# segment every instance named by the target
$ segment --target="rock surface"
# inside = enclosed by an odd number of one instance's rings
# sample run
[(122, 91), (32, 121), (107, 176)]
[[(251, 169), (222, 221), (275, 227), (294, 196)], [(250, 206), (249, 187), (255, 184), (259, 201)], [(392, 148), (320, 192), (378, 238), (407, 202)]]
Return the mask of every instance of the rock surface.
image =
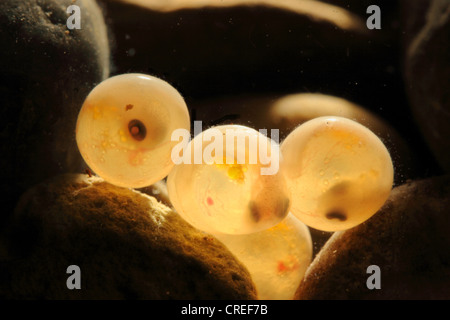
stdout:
[[(442, 176), (408, 183), (394, 189), (389, 200), (377, 214), (361, 225), (349, 230), (335, 233), (328, 241), (316, 257), (308, 269), (304, 279), (297, 290), (295, 299), (400, 299), (450, 299), (450, 271), (450, 235), (450, 176)], [(369, 290), (366, 283), (371, 274), (367, 273), (367, 268), (371, 265), (379, 266), (381, 274), (380, 279), (381, 289)]]
[[(0, 260), (3, 266), (0, 284), (0, 297), (11, 299), (249, 299), (256, 299), (256, 293), (248, 272), (218, 240), (191, 227), (173, 211), (154, 198), (133, 190), (113, 186), (96, 177), (84, 175), (67, 174), (56, 177), (29, 190), (20, 200), (8, 230), (6, 247)], [(78, 265), (81, 270), (81, 290), (70, 290), (65, 286), (69, 275), (65, 272), (69, 265)]]
[(445, 0), (421, 0), (417, 1), (402, 1), (403, 25), (404, 33), (403, 37), (404, 53), (404, 74), (407, 92), (416, 121), (432, 152), (442, 168), (448, 172), (450, 171), (450, 129), (448, 125), (450, 121), (450, 97), (448, 89), (450, 85), (450, 45), (448, 39), (450, 39), (450, 3)]
[(167, 188), (166, 181), (162, 180), (157, 182), (152, 185), (142, 188), (136, 190), (138, 191), (153, 197), (157, 199), (160, 202), (169, 207), (173, 208), (173, 206), (170, 200)]
[(370, 85), (362, 79), (377, 76), (385, 71), (372, 65), (373, 61), (383, 63), (389, 53), (380, 43), (379, 33), (368, 33), (365, 23), (365, 12), (359, 15), (340, 7), (317, 1), (271, 0), (249, 2), (244, 0), (222, 1), (172, 1), (168, 2), (135, 0), (102, 0), (112, 31), (116, 36), (113, 58), (117, 73), (133, 71), (149, 73), (162, 77), (176, 86), (187, 98), (213, 96), (232, 93), (269, 92), (283, 92), (307, 88), (312, 91), (322, 89), (328, 92), (338, 92), (343, 86), (352, 87), (355, 81), (359, 81), (358, 88)]
[[(0, 102), (1, 107), (0, 114), (0, 165), (3, 173), (0, 188), (2, 195), (2, 207), (12, 207), (20, 194), (29, 187), (53, 175), (78, 170), (82, 162), (74, 137), (76, 118), (84, 98), (95, 85), (109, 75), (110, 65), (107, 31), (102, 12), (95, 1), (87, 0), (32, 0), (28, 1), (14, 0), (1, 0), (0, 5)], [(65, 11), (72, 4), (79, 6), (82, 14), (81, 29), (69, 30), (65, 24), (70, 14)]]

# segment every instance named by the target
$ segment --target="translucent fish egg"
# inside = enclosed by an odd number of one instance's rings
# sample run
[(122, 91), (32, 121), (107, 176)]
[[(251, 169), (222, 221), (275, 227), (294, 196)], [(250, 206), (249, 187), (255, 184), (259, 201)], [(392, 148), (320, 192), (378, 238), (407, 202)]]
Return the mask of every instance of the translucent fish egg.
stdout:
[(175, 166), (169, 175), (167, 183), (168, 190), (171, 201), (178, 213), (193, 226), (199, 229), (210, 233), (243, 234), (260, 231), (273, 226), (278, 223), (287, 215), (290, 202), (284, 176), (281, 170), (278, 144), (261, 133), (248, 127), (235, 125), (225, 125), (208, 129), (195, 137), (188, 145), (183, 154), (183, 162)]
[(246, 266), (256, 287), (259, 299), (266, 300), (287, 300), (292, 299), (312, 259), (312, 241), (309, 228), (290, 213), (286, 218), (276, 226), (263, 231), (245, 235), (215, 235), (219, 240), (226, 245), (229, 250)]
[(137, 188), (150, 185), (167, 176), (173, 166), (171, 159), (171, 151), (177, 142), (171, 141), (171, 135), (174, 130), (182, 128), (190, 131), (190, 123), (188, 109), (182, 97), (174, 87), (162, 80), (149, 75), (137, 74), (125, 74), (112, 77), (102, 82), (93, 89), (85, 100), (78, 117), (76, 129), (76, 140), (82, 156), (91, 169), (106, 181), (119, 186)]
[(291, 132), (283, 142), (281, 146), (281, 151), (285, 161), (285, 171), (291, 197), (291, 212), (307, 225), (316, 229), (326, 231), (335, 231), (351, 228), (363, 222), (376, 213), (389, 197), (393, 183), (393, 166), (390, 155), (383, 143), (377, 136), (364, 126), (354, 121), (339, 117), (320, 117), (304, 123)]

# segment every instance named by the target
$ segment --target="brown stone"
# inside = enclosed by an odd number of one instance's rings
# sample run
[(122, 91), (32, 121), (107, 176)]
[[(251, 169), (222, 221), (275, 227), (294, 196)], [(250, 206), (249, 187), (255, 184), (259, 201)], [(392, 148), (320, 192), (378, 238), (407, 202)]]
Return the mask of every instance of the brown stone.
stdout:
[(155, 198), (160, 202), (169, 207), (173, 207), (169, 197), (166, 182), (165, 180), (161, 180), (149, 186), (143, 188), (137, 189), (139, 191)]
[[(218, 240), (191, 227), (172, 210), (155, 199), (140, 192), (111, 185), (98, 178), (85, 175), (68, 174), (56, 177), (27, 191), (19, 202), (8, 230), (6, 252), (0, 249), (2, 266), (0, 286), (0, 297), (10, 299), (256, 299), (255, 289), (248, 272)], [(66, 285), (67, 277), (66, 270), (69, 265), (78, 265), (81, 270), (81, 290), (69, 290)]]
[[(450, 299), (450, 271), (450, 176), (442, 176), (407, 183), (394, 189), (385, 206), (369, 220), (354, 228), (333, 234), (311, 264), (296, 293), (296, 299), (312, 300), (319, 299)], [(368, 289), (366, 282), (370, 275), (366, 269), (371, 265), (378, 265), (381, 271), (381, 289)]]

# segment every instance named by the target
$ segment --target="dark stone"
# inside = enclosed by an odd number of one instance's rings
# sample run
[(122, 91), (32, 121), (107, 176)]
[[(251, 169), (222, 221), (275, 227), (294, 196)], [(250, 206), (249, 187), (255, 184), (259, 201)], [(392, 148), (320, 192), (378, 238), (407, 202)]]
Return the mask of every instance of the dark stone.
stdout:
[[(109, 47), (106, 28), (101, 11), (95, 1), (81, 0), (75, 3), (70, 0), (1, 0), (0, 5), (0, 102), (0, 165), (2, 172), (2, 181), (0, 185), (2, 208), (11, 209), (22, 192), (32, 185), (56, 174), (75, 171), (81, 169), (82, 161), (75, 142), (75, 127), (77, 115), (85, 97), (94, 86), (109, 75)], [(68, 5), (77, 4), (81, 10), (81, 29), (68, 30), (66, 20), (71, 15), (66, 12)]]
[[(450, 299), (450, 234), (450, 176), (442, 176), (407, 183), (394, 189), (389, 199), (383, 208), (365, 223), (348, 230), (334, 233), (314, 259), (296, 293), (296, 299), (308, 300), (331, 299), (446, 299)], [(381, 289), (368, 289), (366, 282), (370, 275), (366, 269), (371, 265), (378, 265), (381, 271)]]
[(446, 171), (450, 171), (450, 116), (450, 96), (448, 88), (450, 87), (450, 46), (449, 42), (450, 36), (450, 3), (445, 0), (420, 0), (418, 1), (402, 1), (404, 60), (404, 74), (406, 86), (411, 108), (417, 124), (421, 131), (428, 145), (441, 167)]

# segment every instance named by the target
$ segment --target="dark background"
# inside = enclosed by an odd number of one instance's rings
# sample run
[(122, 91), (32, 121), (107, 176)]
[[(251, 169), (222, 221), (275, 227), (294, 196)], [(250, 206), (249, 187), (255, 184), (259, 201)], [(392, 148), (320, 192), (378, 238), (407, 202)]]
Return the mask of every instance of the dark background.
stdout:
[[(367, 30), (363, 33), (338, 29), (333, 25), (311, 19), (293, 12), (265, 6), (239, 6), (228, 8), (213, 8), (185, 9), (163, 14), (159, 12), (117, 2), (102, 0), (102, 4), (111, 35), (113, 74), (136, 72), (151, 74), (164, 79), (176, 87), (184, 97), (191, 111), (192, 120), (208, 121), (195, 108), (195, 104), (202, 100), (244, 95), (279, 95), (307, 92), (328, 94), (344, 98), (358, 104), (379, 115), (396, 129), (414, 151), (417, 167), (401, 181), (440, 174), (441, 170), (434, 160), (420, 133), (412, 114), (405, 90), (403, 56), (405, 39), (408, 35), (403, 26), (399, 1), (323, 1), (343, 7), (359, 17), (365, 22), (369, 16), (366, 12), (368, 5), (378, 5), (381, 10), (382, 30)], [(234, 116), (231, 121), (238, 122)]]

